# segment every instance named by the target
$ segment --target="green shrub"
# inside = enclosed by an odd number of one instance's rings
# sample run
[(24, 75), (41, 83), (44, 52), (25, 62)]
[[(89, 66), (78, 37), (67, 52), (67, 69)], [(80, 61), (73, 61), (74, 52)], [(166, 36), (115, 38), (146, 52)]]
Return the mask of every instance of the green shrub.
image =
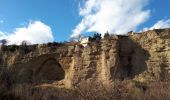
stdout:
[(9, 45), (9, 50), (10, 52), (14, 52), (20, 48), (16, 45), (11, 45), (10, 47)]

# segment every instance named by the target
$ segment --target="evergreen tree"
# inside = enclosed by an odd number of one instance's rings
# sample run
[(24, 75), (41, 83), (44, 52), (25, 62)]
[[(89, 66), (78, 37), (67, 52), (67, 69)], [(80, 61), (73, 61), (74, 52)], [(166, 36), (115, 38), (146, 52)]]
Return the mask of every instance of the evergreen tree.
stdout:
[(93, 36), (92, 40), (97, 40), (95, 41), (101, 40), (102, 36), (101, 38), (101, 34), (97, 33), (96, 32)]
[(108, 31), (104, 34), (104, 38), (109, 38), (110, 36)]

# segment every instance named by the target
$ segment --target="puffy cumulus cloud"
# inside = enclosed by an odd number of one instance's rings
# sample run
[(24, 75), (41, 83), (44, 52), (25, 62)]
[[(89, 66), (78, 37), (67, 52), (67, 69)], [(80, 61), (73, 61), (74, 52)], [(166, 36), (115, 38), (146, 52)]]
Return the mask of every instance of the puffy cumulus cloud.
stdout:
[(151, 27), (149, 28), (144, 28), (143, 31), (151, 30), (156, 29), (169, 28), (170, 28), (170, 19), (166, 20), (162, 19), (163, 20), (160, 20)]
[(33, 44), (39, 44), (43, 43), (52, 42), (54, 40), (51, 28), (40, 21), (31, 21), (33, 22), (29, 22), (28, 26), (20, 28), (16, 28), (14, 32), (10, 34), (6, 35), (4, 33), (0, 32), (0, 39), (3, 38), (7, 39), (10, 42), (7, 44), (19, 44), (17, 45), (22, 44), (20, 43), (24, 40), (31, 42)]
[(107, 31), (109, 31), (111, 33), (121, 34), (125, 34), (129, 31), (133, 30), (135, 31), (137, 27), (138, 26), (142, 23), (146, 21), (150, 16), (150, 10), (147, 10), (143, 8), (148, 4), (148, 0), (85, 0), (87, 1), (83, 1), (83, 7), (80, 7), (79, 14), (82, 18), (81, 22), (76, 26), (72, 33), (71, 37), (76, 37), (83, 33), (88, 32), (95, 32), (104, 33)]

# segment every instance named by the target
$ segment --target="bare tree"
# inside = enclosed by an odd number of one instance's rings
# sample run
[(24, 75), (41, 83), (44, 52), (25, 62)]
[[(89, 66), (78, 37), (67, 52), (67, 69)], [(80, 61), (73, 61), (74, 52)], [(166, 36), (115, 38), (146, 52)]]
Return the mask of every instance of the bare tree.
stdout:
[(31, 42), (27, 40), (23, 40), (21, 43), (22, 46), (26, 46), (31, 45)]
[(31, 42), (27, 40), (23, 40), (21, 43), (21, 48), (24, 52), (25, 54), (29, 52), (30, 51), (28, 45), (31, 45)]
[(0, 43), (3, 45), (5, 45), (9, 42), (5, 39), (1, 39), (3, 40), (0, 40)]

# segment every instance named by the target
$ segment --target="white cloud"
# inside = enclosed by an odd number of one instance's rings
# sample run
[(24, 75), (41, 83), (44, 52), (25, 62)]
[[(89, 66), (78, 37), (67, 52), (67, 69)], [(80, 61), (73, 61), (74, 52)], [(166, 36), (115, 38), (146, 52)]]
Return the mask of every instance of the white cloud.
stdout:
[(79, 14), (81, 17), (82, 15), (82, 20), (75, 28), (71, 37), (75, 37), (85, 32), (95, 32), (104, 33), (107, 31), (109, 31), (111, 33), (121, 34), (125, 34), (129, 31), (133, 30), (135, 31), (137, 27), (138, 26), (147, 20), (150, 16), (150, 10), (144, 10), (144, 7), (147, 5), (148, 1), (149, 0), (85, 0), (84, 3), (83, 7), (80, 7)]
[(170, 19), (166, 20), (162, 19), (163, 20), (160, 20), (152, 26), (153, 27), (147, 28), (147, 27), (142, 30), (144, 31), (150, 30), (157, 29), (170, 28)]
[(33, 44), (39, 44), (43, 43), (52, 42), (54, 40), (52, 32), (50, 27), (46, 25), (40, 21), (33, 21), (28, 23), (30, 24), (26, 27), (18, 28), (17, 27), (13, 33), (6, 35), (5, 34), (1, 32), (0, 35), (0, 39), (3, 38), (7, 39), (8, 41), (9, 39), (9, 44), (22, 44), (20, 43), (24, 40), (30, 41)]
[(4, 39), (5, 37), (6, 39), (6, 35), (2, 32), (0, 32), (0, 40)]

